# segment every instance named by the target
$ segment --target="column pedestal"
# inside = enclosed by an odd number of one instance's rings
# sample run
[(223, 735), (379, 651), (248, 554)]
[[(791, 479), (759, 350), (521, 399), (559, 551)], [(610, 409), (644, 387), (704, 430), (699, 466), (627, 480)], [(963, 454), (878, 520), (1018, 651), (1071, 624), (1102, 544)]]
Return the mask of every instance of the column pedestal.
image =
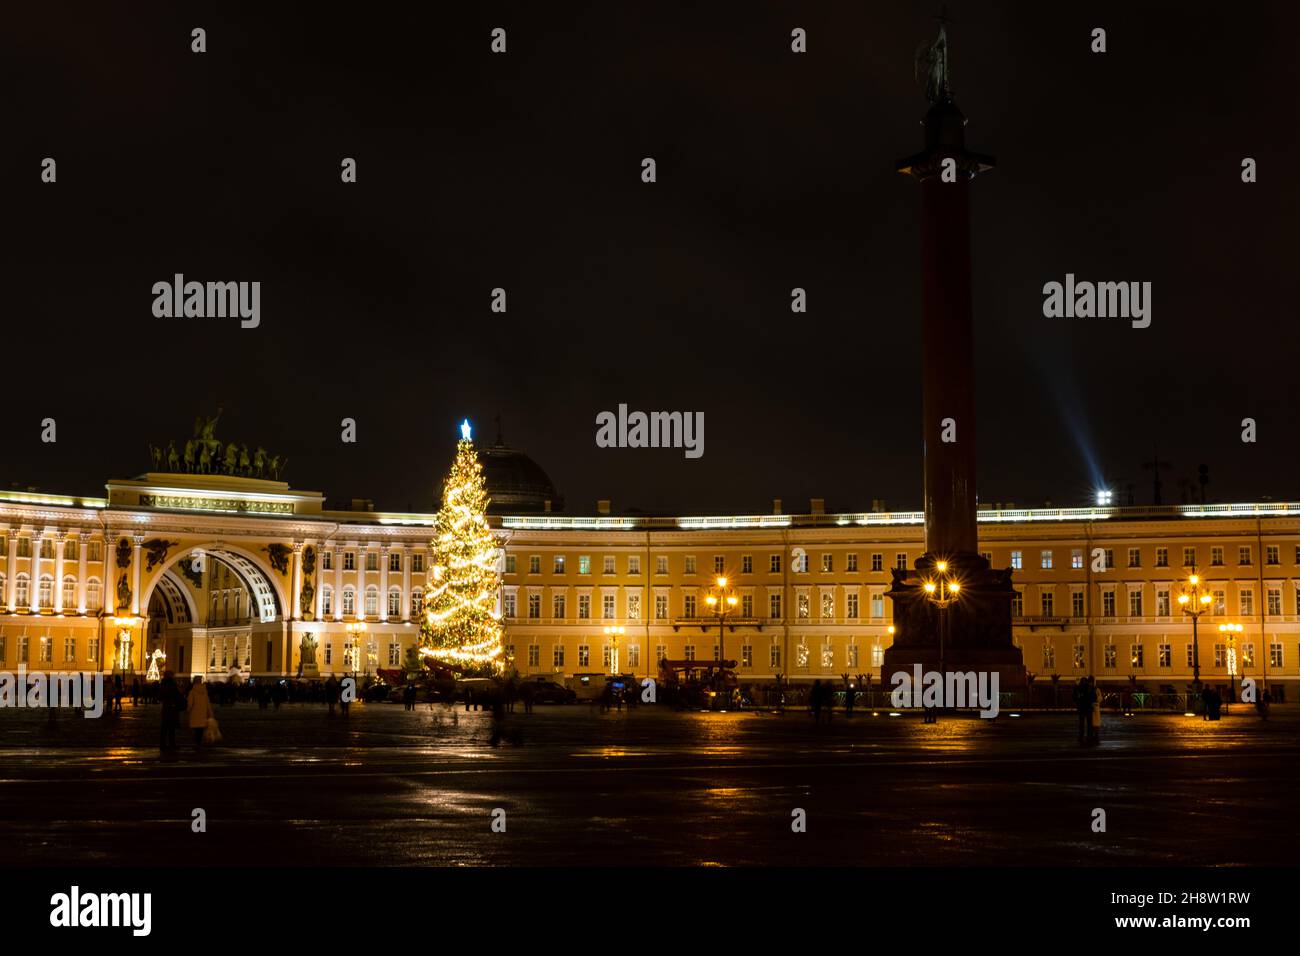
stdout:
[(1027, 680), (1021, 650), (1011, 642), (1011, 603), (1013, 589), (1010, 569), (995, 569), (979, 554), (961, 553), (946, 557), (949, 577), (961, 583), (960, 597), (944, 609), (934, 605), (924, 587), (924, 581), (935, 579), (935, 556), (927, 554), (918, 559), (914, 570), (895, 569), (889, 596), (893, 602), (895, 632), (893, 645), (885, 651), (882, 671), (882, 690), (893, 688), (892, 675), (901, 671), (911, 674), (914, 665), (920, 663), (924, 671), (999, 673), (999, 691), (1024, 692)]

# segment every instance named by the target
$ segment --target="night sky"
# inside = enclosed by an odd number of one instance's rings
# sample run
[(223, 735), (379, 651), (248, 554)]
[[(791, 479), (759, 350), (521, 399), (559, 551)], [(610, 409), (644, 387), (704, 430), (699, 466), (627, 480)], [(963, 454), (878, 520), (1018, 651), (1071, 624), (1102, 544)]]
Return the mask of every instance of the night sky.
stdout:
[[(288, 456), (291, 484), (396, 510), (430, 510), (464, 416), (490, 441), (500, 413), (507, 443), (525, 449), (551, 476), (576, 514), (608, 496), (617, 512), (766, 513), (774, 496), (799, 513), (815, 495), (836, 511), (921, 505), (919, 188), (894, 163), (920, 150), (925, 99), (913, 78), (913, 53), (937, 29), (930, 3), (653, 3), (405, 5), (188, 5), (20, 4), (7, 11), (0, 51), (4, 88), (5, 435), (0, 484), (101, 495), (104, 480), (145, 472), (147, 444), (188, 438), (195, 416), (225, 409), (216, 434)], [(980, 495), (985, 502), (1084, 504), (1101, 478), (1134, 483), (1138, 504), (1150, 501), (1153, 444), (1166, 461), (1165, 503), (1181, 500), (1178, 484), (1209, 464), (1211, 500), (1295, 499), (1300, 390), (1296, 380), (1297, 16), (1295, 4), (1069, 3), (1052, 5), (951, 2), (951, 81), (972, 149), (997, 156), (998, 168), (972, 185)], [(705, 412), (705, 456), (692, 462), (679, 450), (598, 450), (594, 417), (623, 401), (632, 409)], [(1082, 279), (1153, 282), (1153, 325), (1142, 331), (1119, 319), (1044, 319), (1041, 286), (1070, 272)], [(152, 284), (179, 272), (196, 281), (262, 281), (261, 328), (242, 330), (237, 319), (154, 318)], [(809, 314), (790, 314), (792, 287), (808, 289)], [(789, 52), (792, 28), (808, 30), (808, 54)], [(508, 313), (490, 313), (490, 289), (507, 289)], [(357, 419), (359, 442), (340, 443), (341, 418)], [(358, 160), (358, 183), (340, 183), (342, 157)], [(488, 51), (494, 26), (508, 30), (508, 53)], [(194, 26), (206, 28), (208, 53), (189, 52)], [(57, 184), (39, 181), (43, 157), (57, 159)], [(1241, 443), (1242, 418), (1258, 420), (1258, 443)], [(1107, 29), (1108, 53), (1089, 52), (1095, 26)], [(644, 156), (658, 161), (658, 183), (640, 182)], [(1258, 160), (1258, 183), (1240, 182), (1245, 156)], [(57, 419), (57, 443), (40, 442), (44, 417)]]

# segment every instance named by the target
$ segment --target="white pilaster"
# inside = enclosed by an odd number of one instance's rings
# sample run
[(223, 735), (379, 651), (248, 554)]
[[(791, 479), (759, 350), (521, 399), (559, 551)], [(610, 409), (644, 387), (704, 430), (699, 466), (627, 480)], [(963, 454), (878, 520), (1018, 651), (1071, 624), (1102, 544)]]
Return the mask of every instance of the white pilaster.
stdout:
[(29, 564), (29, 609), (34, 613), (39, 612), (39, 583), (41, 568), (41, 561), (40, 554), (44, 539), (44, 533), (38, 532), (32, 537), (32, 549)]
[(89, 536), (83, 532), (79, 532), (77, 536), (78, 540), (78, 576), (76, 598), (77, 596), (77, 611), (80, 615), (87, 611), (87, 589), (88, 559), (87, 552)]
[(335, 574), (335, 583), (333, 607), (333, 616), (335, 621), (341, 621), (343, 617), (343, 552), (342, 548), (336, 548), (333, 555)]
[(139, 616), (140, 612), (141, 557), (143, 534), (135, 534), (133, 540), (132, 585), (131, 612), (133, 616)]
[(404, 623), (410, 621), (411, 591), (410, 571), (411, 567), (411, 549), (407, 546), (402, 547), (403, 572), (401, 618)]
[(292, 613), (291, 620), (297, 621), (301, 619), (301, 601), (300, 596), (302, 583), (301, 555), (303, 547), (302, 542), (294, 542), (292, 556), (292, 570), (291, 579), (292, 593), (291, 597)]
[(5, 605), (10, 612), (16, 611), (17, 556), (18, 528), (11, 528), (7, 534), (6, 591), (4, 598)]
[(55, 544), (55, 564), (53, 602), (55, 612), (60, 614), (64, 612), (63, 600), (64, 554), (66, 535), (63, 531), (56, 531), (54, 536)]

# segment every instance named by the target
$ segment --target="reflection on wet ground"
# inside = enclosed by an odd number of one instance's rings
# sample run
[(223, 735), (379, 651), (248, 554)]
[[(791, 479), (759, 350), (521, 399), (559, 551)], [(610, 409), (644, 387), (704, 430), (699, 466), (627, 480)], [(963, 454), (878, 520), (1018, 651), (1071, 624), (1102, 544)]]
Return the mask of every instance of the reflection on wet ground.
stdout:
[[(1300, 771), (1300, 712), (1278, 706), (1267, 724), (1245, 711), (1213, 723), (1180, 716), (1108, 717), (1098, 747), (1079, 747), (1072, 716), (1034, 714), (991, 721), (953, 717), (928, 726), (916, 718), (861, 715), (816, 727), (806, 713), (675, 713), (651, 707), (604, 714), (581, 707), (553, 707), (508, 717), (507, 743), (492, 748), (490, 718), (485, 713), (380, 705), (356, 706), (346, 720), (320, 706), (296, 704), (277, 712), (244, 705), (219, 710), (224, 743), (196, 756), (185, 734), (177, 761), (159, 761), (156, 708), (140, 707), (94, 721), (62, 712), (52, 724), (36, 712), (0, 711), (0, 863), (475, 865), (649, 864), (653, 865), (1290, 864), (1297, 848), (1291, 809)], [(191, 810), (205, 808), (209, 833), (190, 838)], [(1107, 832), (1092, 832), (1093, 809), (1106, 810)], [(505, 833), (491, 830), (492, 812), (506, 811)], [(794, 810), (806, 812), (807, 832), (793, 833)]]

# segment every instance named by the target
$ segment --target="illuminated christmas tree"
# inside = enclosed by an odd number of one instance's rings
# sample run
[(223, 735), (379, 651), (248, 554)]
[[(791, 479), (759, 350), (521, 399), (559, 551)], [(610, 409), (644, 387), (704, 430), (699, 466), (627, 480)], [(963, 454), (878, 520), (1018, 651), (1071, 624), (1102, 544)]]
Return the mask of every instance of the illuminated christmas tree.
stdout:
[(502, 625), (496, 606), (501, 580), (497, 568), (497, 548), (486, 519), (488, 500), (480, 463), (471, 440), (470, 426), (467, 421), (462, 424), (456, 459), (445, 482), (442, 505), (435, 518), (431, 565), (420, 638), (420, 655), (448, 665), (461, 673), (499, 674), (503, 664)]

